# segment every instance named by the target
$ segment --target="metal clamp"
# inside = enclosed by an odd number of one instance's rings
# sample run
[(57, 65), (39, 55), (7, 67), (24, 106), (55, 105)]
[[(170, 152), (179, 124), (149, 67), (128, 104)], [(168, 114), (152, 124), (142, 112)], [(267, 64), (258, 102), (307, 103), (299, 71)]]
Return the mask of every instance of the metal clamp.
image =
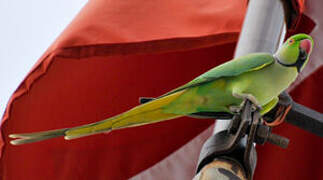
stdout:
[(264, 144), (266, 141), (284, 148), (288, 146), (288, 139), (275, 134), (271, 134), (271, 128), (265, 125), (259, 111), (252, 111), (252, 103), (248, 100), (247, 100), (240, 114), (235, 115), (232, 121), (230, 128), (227, 130), (221, 131), (213, 136), (207, 140), (203, 147), (201, 152), (197, 169), (197, 173), (206, 165), (210, 163), (215, 159), (221, 157), (227, 157), (232, 158), (238, 161), (244, 167), (246, 175), (248, 179), (252, 179), (256, 165), (257, 157), (255, 148), (254, 143)]

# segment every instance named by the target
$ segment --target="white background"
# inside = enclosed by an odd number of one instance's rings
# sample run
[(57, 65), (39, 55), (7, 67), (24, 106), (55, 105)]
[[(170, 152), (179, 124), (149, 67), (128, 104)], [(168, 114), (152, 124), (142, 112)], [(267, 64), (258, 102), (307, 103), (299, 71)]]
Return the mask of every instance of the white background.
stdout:
[(11, 95), (38, 59), (71, 21), (77, 14), (85, 4), (87, 0), (5, 0), (1, 0), (0, 3), (0, 120)]

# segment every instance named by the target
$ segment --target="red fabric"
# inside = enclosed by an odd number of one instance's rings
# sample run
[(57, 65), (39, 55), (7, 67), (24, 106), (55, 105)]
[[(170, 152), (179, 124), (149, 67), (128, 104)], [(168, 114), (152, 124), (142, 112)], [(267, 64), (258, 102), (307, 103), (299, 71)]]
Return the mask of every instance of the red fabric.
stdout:
[[(305, 0), (291, 0), (289, 1), (283, 1), (285, 6), (287, 6), (289, 14), (287, 21), (287, 25), (288, 31), (289, 33), (293, 33), (293, 30), (294, 32), (296, 28), (300, 26), (301, 17), (305, 10)], [(286, 7), (285, 10), (287, 10)]]
[(137, 105), (139, 96), (158, 96), (190, 80), (196, 76), (224, 61), (232, 58), (234, 48), (245, 12), (246, 1), (237, 1), (233, 3), (206, 0), (191, 2), (185, 0), (167, 1), (160, 0), (150, 1), (135, 0), (131, 1), (113, 1), (91, 0), (75, 19), (47, 51), (34, 67), (11, 98), (4, 116), (1, 130), (3, 141), (0, 169), (1, 178), (8, 180), (43, 179), (127, 179), (156, 163), (180, 147), (209, 126), (213, 121), (200, 121), (184, 118), (152, 125), (116, 131), (109, 134), (92, 136), (67, 142), (61, 138), (28, 145), (15, 147), (9, 144), (8, 134), (15, 132), (28, 132), (74, 126), (97, 121), (117, 114)]
[[(152, 1), (133, 0), (129, 1), (115, 1), (93, 0), (87, 4), (76, 18), (45, 53), (12, 96), (2, 121), (1, 133), (2, 137), (2, 150), (0, 166), (0, 177), (6, 180), (45, 179), (114, 179), (127, 179), (158, 162), (177, 149), (208, 127), (214, 121), (184, 118), (156, 124), (121, 130), (107, 134), (97, 135), (69, 141), (60, 138), (22, 146), (9, 146), (7, 135), (14, 132), (29, 132), (74, 126), (101, 120), (124, 111), (136, 105), (140, 96), (158, 96), (190, 80), (198, 75), (232, 57), (234, 49), (245, 11), (246, 1), (236, 1), (232, 2), (208, 0), (192, 1), (181, 0), (167, 1), (160, 0)], [(304, 179), (304, 177), (313, 177), (317, 180), (318, 175), (310, 175), (313, 169), (322, 167), (317, 157), (322, 150), (322, 144), (316, 137), (296, 128), (287, 125), (281, 128), (281, 134), (291, 137), (291, 147), (286, 151), (267, 145), (258, 149), (260, 155), (255, 179), (283, 179), (280, 177), (294, 177), (290, 179)], [(292, 95), (298, 101), (322, 111), (319, 99), (311, 94), (318, 95), (320, 87), (316, 82), (321, 80), (322, 69), (295, 90)], [(314, 167), (308, 164), (312, 161), (320, 165)]]
[(299, 9), (300, 13), (303, 13), (305, 10), (305, 0), (297, 0), (298, 2)]

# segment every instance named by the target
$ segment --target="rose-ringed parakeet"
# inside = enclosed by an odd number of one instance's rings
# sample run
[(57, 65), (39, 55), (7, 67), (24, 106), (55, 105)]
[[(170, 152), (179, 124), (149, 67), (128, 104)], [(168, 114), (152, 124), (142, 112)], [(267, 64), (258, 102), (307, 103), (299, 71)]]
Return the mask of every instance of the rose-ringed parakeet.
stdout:
[(208, 112), (233, 114), (241, 105), (245, 99), (249, 100), (257, 107), (261, 110), (261, 114), (264, 114), (271, 110), (278, 102), (278, 95), (287, 88), (296, 78), (308, 61), (313, 45), (313, 41), (311, 37), (305, 34), (298, 34), (289, 38), (279, 49), (274, 55), (266, 53), (255, 53), (234, 59), (216, 67), (199, 76), (190, 82), (167, 93), (157, 98), (147, 100), (146, 98), (142, 100), (146, 102), (131, 109), (119, 115), (97, 122), (76, 127), (25, 134), (12, 134), (8, 136), (16, 139), (11, 141), (11, 144), (16, 145), (39, 141), (56, 137), (63, 136), (67, 140), (95, 134), (107, 132), (118, 129), (136, 126), (168, 120), (184, 116), (190, 116), (197, 117)]

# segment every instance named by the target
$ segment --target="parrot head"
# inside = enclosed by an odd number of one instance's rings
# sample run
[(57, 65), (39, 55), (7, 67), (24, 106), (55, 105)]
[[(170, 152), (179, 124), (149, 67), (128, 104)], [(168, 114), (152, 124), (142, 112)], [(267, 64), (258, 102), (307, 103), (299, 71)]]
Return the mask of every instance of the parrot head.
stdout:
[(313, 48), (314, 43), (312, 37), (308, 35), (304, 34), (296, 34), (287, 39), (285, 43), (281, 46), (274, 56), (276, 57), (277, 62), (284, 66), (289, 67), (296, 67), (298, 72), (302, 71), (306, 64), (307, 64), (308, 60)]

